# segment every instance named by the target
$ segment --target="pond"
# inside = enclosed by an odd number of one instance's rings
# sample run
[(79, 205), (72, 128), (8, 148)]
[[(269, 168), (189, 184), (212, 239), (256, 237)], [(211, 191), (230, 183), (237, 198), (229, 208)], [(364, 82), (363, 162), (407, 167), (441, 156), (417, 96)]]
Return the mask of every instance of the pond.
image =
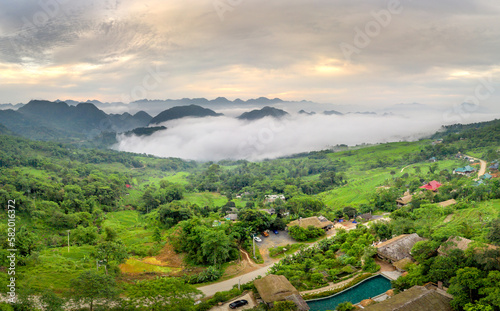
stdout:
[(377, 276), (367, 279), (344, 291), (329, 297), (322, 298), (318, 300), (311, 301), (307, 301), (311, 311), (317, 311), (334, 310), (342, 302), (348, 301), (354, 304), (361, 302), (362, 300), (377, 296), (384, 293), (391, 288), (390, 280), (381, 275), (377, 275)]

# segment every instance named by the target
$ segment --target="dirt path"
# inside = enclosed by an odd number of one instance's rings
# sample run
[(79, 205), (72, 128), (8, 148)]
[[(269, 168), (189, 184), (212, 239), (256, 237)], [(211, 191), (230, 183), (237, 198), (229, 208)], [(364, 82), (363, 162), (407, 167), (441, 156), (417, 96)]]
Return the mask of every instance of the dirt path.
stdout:
[(249, 255), (245, 250), (241, 249), (240, 250), (242, 254), (243, 254), (245, 259), (243, 260), (246, 260), (251, 267), (255, 266), (255, 263), (250, 259)]
[(481, 167), (479, 171), (478, 176), (479, 177), (485, 174), (486, 172), (487, 162), (483, 160), (479, 159), (480, 163), (481, 163)]
[(412, 164), (408, 165), (401, 169), (401, 173), (407, 168), (410, 166), (412, 166), (410, 165)]

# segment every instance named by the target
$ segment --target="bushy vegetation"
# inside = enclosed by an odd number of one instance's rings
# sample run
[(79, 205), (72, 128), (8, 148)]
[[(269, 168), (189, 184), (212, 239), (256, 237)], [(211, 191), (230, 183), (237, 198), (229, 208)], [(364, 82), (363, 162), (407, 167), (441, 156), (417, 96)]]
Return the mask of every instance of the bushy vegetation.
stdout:
[(355, 272), (367, 267), (366, 271), (372, 270), (376, 271), (378, 266), (363, 266), (360, 259), (370, 260), (373, 255), (373, 251), (370, 246), (374, 240), (374, 236), (368, 232), (366, 228), (362, 227), (358, 229), (345, 232), (340, 231), (333, 238), (321, 240), (315, 247), (303, 249), (291, 256), (286, 257), (277, 264), (271, 268), (271, 273), (286, 276), (297, 289), (302, 290), (316, 288), (323, 286), (328, 282), (337, 282), (342, 278), (348, 277)]
[[(438, 256), (437, 250), (451, 235), (473, 239), (480, 249), (486, 243), (500, 245), (500, 184), (498, 179), (486, 180), (480, 184), (471, 177), (452, 174), (453, 169), (470, 163), (456, 157), (457, 152), (479, 156), (489, 161), (498, 160), (499, 122), (469, 127), (449, 127), (441, 143), (432, 144), (427, 140), (347, 148), (340, 152), (322, 151), (254, 163), (243, 161), (227, 161), (200, 163), (104, 150), (78, 148), (60, 143), (38, 142), (0, 134), (0, 205), (7, 206), (7, 200), (16, 199), (16, 236), (18, 285), (23, 304), (14, 305), (15, 310), (36, 309), (29, 297), (37, 295), (48, 309), (60, 310), (66, 295), (83, 302), (112, 300), (115, 310), (132, 310), (148, 298), (156, 309), (207, 310), (214, 305), (241, 294), (239, 290), (220, 293), (194, 307), (193, 300), (198, 292), (190, 285), (215, 281), (223, 275), (224, 268), (240, 256), (240, 249), (252, 254), (252, 237), (268, 229), (283, 230), (289, 222), (298, 218), (323, 215), (331, 220), (354, 218), (361, 213), (388, 214), (392, 221), (371, 223), (369, 229), (361, 225), (348, 232), (339, 231), (334, 237), (325, 240), (323, 229), (290, 227), (290, 236), (299, 241), (320, 240), (317, 244), (293, 254), (300, 244), (287, 246), (287, 256), (271, 269), (273, 273), (284, 275), (300, 290), (319, 288), (327, 284), (353, 278), (349, 286), (379, 270), (371, 243), (401, 234), (416, 233), (428, 240), (416, 244), (412, 253), (418, 264), (410, 265), (408, 275), (394, 282), (394, 288), (404, 289), (416, 284), (443, 281), (454, 295), (453, 305), (458, 309), (472, 310), (484, 306), (498, 309), (498, 250), (489, 248), (482, 251), (452, 251), (446, 256)], [(186, 268), (162, 266), (159, 254), (164, 248), (172, 247), (183, 256)], [(8, 266), (6, 220), (0, 224), (0, 266)], [(422, 191), (418, 188), (433, 179), (444, 184), (437, 192)], [(399, 208), (395, 201), (407, 191), (414, 194), (412, 203)], [(137, 263), (138, 276), (121, 273), (124, 266)], [(98, 283), (104, 296), (78, 288)], [(454, 198), (459, 203), (443, 208), (435, 203)], [(155, 299), (160, 293), (167, 295), (176, 306)], [(284, 247), (268, 250), (272, 256), (284, 253)], [(158, 264), (156, 269), (146, 270), (146, 259)], [(8, 274), (0, 272), (0, 285), (6, 286)], [(283, 195), (285, 199), (268, 200), (266, 195)], [(264, 259), (257, 246), (256, 261), (262, 263)], [(226, 220), (227, 214), (237, 214), (238, 221)], [(117, 292), (132, 299), (120, 301)], [(169, 278), (170, 272), (176, 272), (179, 277)], [(427, 162), (433, 156), (438, 162)]]

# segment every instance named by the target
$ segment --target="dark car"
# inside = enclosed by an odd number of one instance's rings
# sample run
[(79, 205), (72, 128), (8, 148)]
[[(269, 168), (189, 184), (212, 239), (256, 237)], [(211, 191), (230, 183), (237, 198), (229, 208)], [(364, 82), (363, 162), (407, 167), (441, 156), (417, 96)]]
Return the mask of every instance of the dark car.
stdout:
[(273, 230), (273, 233), (277, 235), (279, 233), (278, 230)]
[(233, 309), (243, 306), (248, 304), (248, 301), (246, 300), (237, 300), (230, 304), (229, 305), (230, 308)]

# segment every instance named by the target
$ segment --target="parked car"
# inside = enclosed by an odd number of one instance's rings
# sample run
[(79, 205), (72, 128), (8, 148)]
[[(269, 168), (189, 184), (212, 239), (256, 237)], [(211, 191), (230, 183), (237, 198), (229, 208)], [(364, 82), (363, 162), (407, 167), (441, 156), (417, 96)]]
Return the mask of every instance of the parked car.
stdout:
[(233, 309), (243, 306), (248, 304), (248, 301), (246, 300), (238, 300), (230, 304), (229, 305), (230, 308)]
[(266, 237), (269, 237), (269, 233), (267, 231), (263, 231), (265, 232), (262, 232), (262, 235)]
[(257, 242), (262, 242), (262, 238), (261, 240), (260, 238), (256, 236), (255, 238), (254, 236), (254, 240)]
[(274, 229), (276, 230), (273, 230), (273, 233), (277, 235), (279, 233), (278, 230)]

